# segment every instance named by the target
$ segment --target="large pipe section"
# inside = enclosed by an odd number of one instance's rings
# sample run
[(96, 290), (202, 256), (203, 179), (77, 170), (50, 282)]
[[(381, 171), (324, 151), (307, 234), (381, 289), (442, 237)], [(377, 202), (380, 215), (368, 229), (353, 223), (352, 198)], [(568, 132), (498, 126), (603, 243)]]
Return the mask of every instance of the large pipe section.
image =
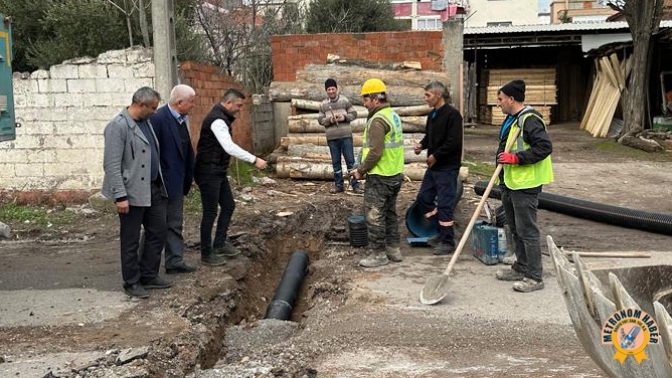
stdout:
[[(632, 228), (661, 234), (672, 235), (672, 215), (647, 212), (593, 202), (546, 192), (543, 192), (538, 195), (539, 208), (599, 222), (606, 223), (628, 228)], [(474, 191), (479, 195), (483, 194), (488, 183), (484, 181), (479, 181), (474, 186)], [(499, 199), (501, 199), (501, 189), (495, 186), (490, 193), (489, 197)]]
[(293, 307), (299, 292), (301, 285), (307, 274), (309, 258), (307, 253), (302, 251), (298, 251), (293, 253), (287, 265), (281, 281), (273, 298), (268, 307), (265, 315), (265, 319), (289, 320), (291, 318)]

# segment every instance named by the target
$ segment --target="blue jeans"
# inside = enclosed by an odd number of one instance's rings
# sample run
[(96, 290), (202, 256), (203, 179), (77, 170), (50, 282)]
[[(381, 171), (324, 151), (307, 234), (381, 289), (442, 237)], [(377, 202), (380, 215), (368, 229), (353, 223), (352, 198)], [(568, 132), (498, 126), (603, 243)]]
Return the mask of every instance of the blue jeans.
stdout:
[[(439, 222), (449, 222), (453, 221), (453, 214), (456, 200), (457, 184), (457, 179), (460, 168), (440, 168), (438, 169), (427, 169), (422, 182), (417, 198), (423, 212), (428, 213), (436, 209)], [(452, 246), (455, 245), (453, 226), (439, 226), (439, 237), (442, 242)]]
[[(330, 140), (327, 142), (329, 147), (332, 160), (332, 164), (334, 173), (335, 186), (339, 188), (343, 188), (344, 182), (341, 161), (341, 154), (345, 160), (348, 171), (354, 168), (354, 158), (353, 141), (352, 137), (345, 137), (347, 138), (342, 138)], [(351, 177), (350, 180), (351, 187), (354, 189), (359, 187), (358, 181)]]

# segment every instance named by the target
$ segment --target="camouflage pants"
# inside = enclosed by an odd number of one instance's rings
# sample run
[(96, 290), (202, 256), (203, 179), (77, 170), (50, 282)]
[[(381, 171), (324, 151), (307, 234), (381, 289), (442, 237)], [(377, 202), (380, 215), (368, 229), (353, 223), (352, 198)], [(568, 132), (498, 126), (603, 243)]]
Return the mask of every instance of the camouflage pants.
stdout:
[(365, 216), (368, 232), (368, 248), (376, 252), (385, 251), (386, 246), (399, 246), (400, 242), (399, 222), (396, 211), (396, 200), (402, 184), (403, 178), (401, 174), (393, 176), (368, 175), (366, 181), (364, 197)]

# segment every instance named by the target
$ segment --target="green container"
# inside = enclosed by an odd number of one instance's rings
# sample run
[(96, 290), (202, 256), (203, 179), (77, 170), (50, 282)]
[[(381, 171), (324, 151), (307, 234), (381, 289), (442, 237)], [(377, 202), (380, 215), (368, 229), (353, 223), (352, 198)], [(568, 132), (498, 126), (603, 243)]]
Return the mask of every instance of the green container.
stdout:
[(655, 130), (659, 130), (672, 131), (672, 117), (664, 117), (660, 116), (662, 117), (654, 117), (653, 120), (653, 129)]

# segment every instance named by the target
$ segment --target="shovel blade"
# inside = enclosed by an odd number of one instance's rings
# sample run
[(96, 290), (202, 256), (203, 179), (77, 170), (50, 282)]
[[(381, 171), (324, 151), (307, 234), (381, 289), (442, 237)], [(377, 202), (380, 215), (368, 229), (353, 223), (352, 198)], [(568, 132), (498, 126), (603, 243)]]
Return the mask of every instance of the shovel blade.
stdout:
[(431, 276), (427, 281), (420, 294), (420, 303), (427, 305), (433, 305), (438, 303), (442, 301), (448, 293), (449, 285), (449, 276), (445, 274)]

